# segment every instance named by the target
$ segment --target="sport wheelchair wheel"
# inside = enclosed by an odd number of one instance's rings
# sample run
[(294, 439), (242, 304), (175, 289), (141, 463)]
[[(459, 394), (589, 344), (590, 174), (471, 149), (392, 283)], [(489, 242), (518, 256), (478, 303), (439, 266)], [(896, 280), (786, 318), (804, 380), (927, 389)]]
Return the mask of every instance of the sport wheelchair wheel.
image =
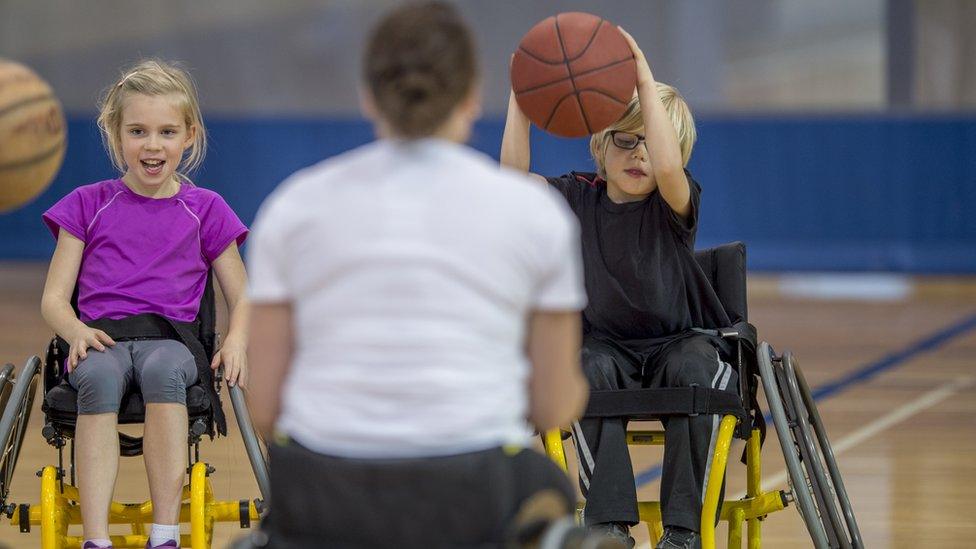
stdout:
[(786, 463), (793, 495), (815, 546), (820, 548), (861, 549), (863, 544), (844, 485), (815, 403), (792, 354), (787, 352), (781, 357), (777, 357), (768, 343), (762, 342), (759, 351), (759, 367), (764, 390)]
[(233, 385), (229, 389), (232, 404), (248, 457), (263, 500), (266, 504), (270, 502), (270, 484), (267, 459), (263, 444), (253, 427), (246, 404), (243, 390), (237, 385)]
[(7, 362), (0, 370), (0, 415), (6, 407), (12, 389), (12, 385), (11, 383), (13, 375), (14, 365)]
[[(799, 425), (793, 428), (803, 434), (801, 448), (804, 452), (808, 465), (808, 474), (812, 470), (820, 490), (818, 494), (818, 505), (827, 511), (827, 515), (833, 528), (832, 543), (835, 539), (843, 547), (863, 548), (863, 544), (850, 501), (831, 446), (818, 410), (798, 363), (792, 353), (786, 351), (782, 358), (783, 372)], [(811, 438), (811, 433), (815, 434), (815, 439)], [(828, 537), (832, 533), (828, 529)]]
[(0, 455), (0, 508), (4, 508), (32, 409), (40, 372), (41, 363), (39, 358), (35, 356), (28, 360), (15, 377), (11, 378), (13, 366), (9, 364), (0, 370), (0, 401), (3, 405), (0, 421), (0, 444), (2, 449)]

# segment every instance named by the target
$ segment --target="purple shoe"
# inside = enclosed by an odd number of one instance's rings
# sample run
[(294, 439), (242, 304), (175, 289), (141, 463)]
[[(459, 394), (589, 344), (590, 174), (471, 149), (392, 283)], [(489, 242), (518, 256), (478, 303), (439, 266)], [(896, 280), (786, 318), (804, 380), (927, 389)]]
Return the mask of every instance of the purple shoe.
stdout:
[(87, 541), (83, 544), (82, 549), (112, 549), (112, 546), (102, 546), (98, 545), (93, 542), (89, 541)]
[(158, 546), (152, 546), (147, 540), (146, 549), (180, 549), (180, 548), (176, 540), (171, 539)]

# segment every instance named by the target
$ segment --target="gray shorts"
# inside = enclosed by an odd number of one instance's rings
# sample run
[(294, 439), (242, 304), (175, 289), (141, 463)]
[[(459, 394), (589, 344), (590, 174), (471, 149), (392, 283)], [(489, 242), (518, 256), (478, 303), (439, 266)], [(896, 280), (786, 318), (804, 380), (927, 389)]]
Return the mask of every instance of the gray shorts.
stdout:
[(68, 376), (69, 383), (78, 393), (78, 414), (116, 413), (120, 411), (121, 401), (133, 380), (140, 389), (145, 403), (175, 403), (186, 404), (186, 388), (197, 381), (198, 374), (196, 362), (187, 347), (177, 340), (159, 340), (119, 341), (102, 352), (89, 348), (86, 356)]

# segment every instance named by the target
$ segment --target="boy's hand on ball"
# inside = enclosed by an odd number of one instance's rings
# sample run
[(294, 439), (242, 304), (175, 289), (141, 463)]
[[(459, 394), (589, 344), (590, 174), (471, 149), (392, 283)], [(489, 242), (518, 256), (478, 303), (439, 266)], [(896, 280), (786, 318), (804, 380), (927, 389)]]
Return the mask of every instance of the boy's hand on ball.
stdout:
[(643, 85), (650, 84), (654, 82), (653, 76), (650, 68), (645, 56), (633, 37), (623, 28), (618, 26), (618, 28), (628, 43), (633, 53), (636, 62), (637, 78), (637, 83), (638, 87)]

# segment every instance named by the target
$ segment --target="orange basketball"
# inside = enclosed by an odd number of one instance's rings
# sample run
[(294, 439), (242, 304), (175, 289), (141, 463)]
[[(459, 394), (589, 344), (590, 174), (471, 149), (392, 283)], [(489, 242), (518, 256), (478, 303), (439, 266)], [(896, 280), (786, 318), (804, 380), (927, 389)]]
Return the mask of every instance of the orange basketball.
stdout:
[(511, 68), (511, 80), (518, 104), (531, 121), (548, 132), (565, 137), (580, 137), (600, 131), (616, 121), (624, 113), (636, 87), (637, 77), (635, 60), (626, 39), (615, 25), (597, 16), (579, 12), (568, 12), (549, 17), (536, 25), (523, 37), (513, 58)]
[(20, 64), (0, 58), (0, 212), (14, 209), (27, 203), (48, 187), (59, 169), (65, 153), (66, 137), (66, 125), (61, 106), (49, 85), (30, 69)]

